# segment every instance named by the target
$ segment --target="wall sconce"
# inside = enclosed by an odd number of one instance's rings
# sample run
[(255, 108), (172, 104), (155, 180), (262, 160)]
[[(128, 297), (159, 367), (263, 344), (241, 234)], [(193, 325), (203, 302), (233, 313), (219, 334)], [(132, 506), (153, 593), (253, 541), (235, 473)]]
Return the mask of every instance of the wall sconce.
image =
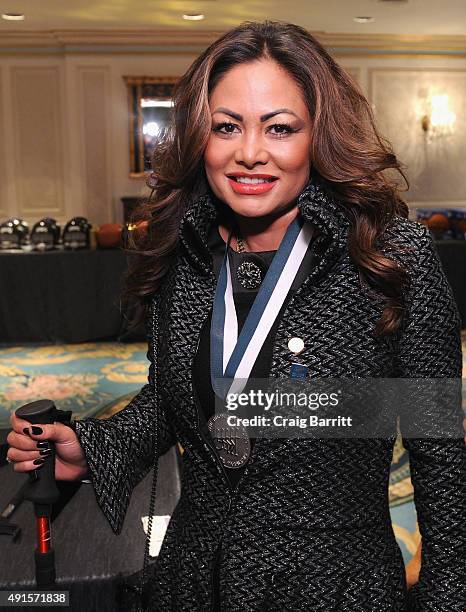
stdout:
[(453, 131), (453, 127), (456, 120), (456, 115), (449, 109), (449, 98), (447, 94), (440, 94), (431, 96), (430, 103), (431, 109), (430, 114), (424, 114), (421, 119), (421, 123), (422, 129), (425, 133), (432, 132), (437, 136), (444, 135), (450, 135)]

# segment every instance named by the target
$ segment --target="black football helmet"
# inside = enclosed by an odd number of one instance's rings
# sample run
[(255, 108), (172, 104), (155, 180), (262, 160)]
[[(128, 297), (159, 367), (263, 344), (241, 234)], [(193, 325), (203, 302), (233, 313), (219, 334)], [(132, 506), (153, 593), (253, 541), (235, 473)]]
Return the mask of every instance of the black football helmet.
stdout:
[(36, 224), (32, 227), (30, 240), (34, 249), (39, 250), (50, 250), (56, 247), (59, 241), (60, 235), (60, 228), (54, 218), (46, 217), (35, 223)]
[(63, 244), (66, 249), (78, 249), (89, 248), (90, 244), (90, 230), (92, 226), (85, 217), (73, 217), (65, 226), (63, 232)]
[(11, 218), (1, 224), (0, 225), (0, 249), (21, 249), (28, 241), (29, 227), (27, 222), (19, 218)]

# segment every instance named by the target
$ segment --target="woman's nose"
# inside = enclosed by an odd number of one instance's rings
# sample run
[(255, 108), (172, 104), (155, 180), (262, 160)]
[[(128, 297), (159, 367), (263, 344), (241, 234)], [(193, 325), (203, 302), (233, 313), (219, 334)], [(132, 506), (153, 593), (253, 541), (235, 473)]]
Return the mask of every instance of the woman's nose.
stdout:
[(269, 159), (269, 153), (262, 140), (262, 139), (253, 134), (249, 136), (244, 136), (238, 143), (238, 147), (235, 152), (235, 162), (251, 167), (258, 163), (265, 164)]

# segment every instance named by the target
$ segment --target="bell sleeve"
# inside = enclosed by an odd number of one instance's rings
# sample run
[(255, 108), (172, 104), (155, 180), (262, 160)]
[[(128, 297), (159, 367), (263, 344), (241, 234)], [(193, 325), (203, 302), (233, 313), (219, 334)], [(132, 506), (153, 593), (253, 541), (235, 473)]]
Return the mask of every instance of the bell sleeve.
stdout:
[[(451, 379), (458, 390), (452, 416), (460, 426), (453, 429), (454, 435), (449, 436), (403, 437), (403, 430), (406, 425), (407, 412), (400, 419), (400, 427), (404, 445), (409, 454), (410, 468), (419, 528), (422, 538), (422, 553), (419, 580), (409, 591), (410, 612), (463, 612), (466, 608), (466, 573), (464, 564), (466, 517), (466, 472), (464, 435), (462, 427), (461, 388), (462, 359), (459, 314), (429, 229), (417, 223), (418, 228), (413, 255), (408, 266), (409, 284), (406, 304), (407, 310), (399, 341), (397, 357), (397, 369), (400, 378), (431, 379)], [(421, 408), (421, 419), (435, 418), (435, 411), (443, 401), (437, 402), (436, 407), (427, 402)], [(413, 401), (413, 412), (417, 408)]]
[[(153, 323), (147, 330), (148, 347), (147, 356), (149, 363), (148, 382), (124, 409), (107, 419), (88, 418), (74, 421), (73, 426), (86, 457), (89, 477), (93, 486), (98, 504), (115, 534), (120, 534), (133, 489), (149, 471), (154, 464), (155, 456), (159, 457), (167, 452), (176, 441), (171, 425), (164, 411), (159, 404), (155, 392), (156, 366), (154, 352), (154, 343), (158, 341), (153, 336)], [(157, 414), (158, 440), (155, 440), (154, 415)], [(149, 319), (155, 321), (154, 304)]]

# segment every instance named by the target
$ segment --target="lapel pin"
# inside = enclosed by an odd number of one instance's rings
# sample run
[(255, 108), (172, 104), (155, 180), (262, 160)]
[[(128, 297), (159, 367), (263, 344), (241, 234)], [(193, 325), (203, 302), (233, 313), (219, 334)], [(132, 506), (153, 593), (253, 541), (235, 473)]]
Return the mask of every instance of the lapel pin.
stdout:
[(294, 337), (289, 340), (288, 344), (288, 348), (293, 354), (297, 355), (303, 351), (304, 347), (304, 342), (301, 338), (297, 337)]
[[(292, 362), (290, 368), (290, 378), (299, 379), (306, 379), (308, 372), (308, 367), (298, 362)], [(304, 342), (301, 338), (297, 337), (292, 337), (288, 342), (288, 350), (296, 356), (303, 351), (304, 347)]]

